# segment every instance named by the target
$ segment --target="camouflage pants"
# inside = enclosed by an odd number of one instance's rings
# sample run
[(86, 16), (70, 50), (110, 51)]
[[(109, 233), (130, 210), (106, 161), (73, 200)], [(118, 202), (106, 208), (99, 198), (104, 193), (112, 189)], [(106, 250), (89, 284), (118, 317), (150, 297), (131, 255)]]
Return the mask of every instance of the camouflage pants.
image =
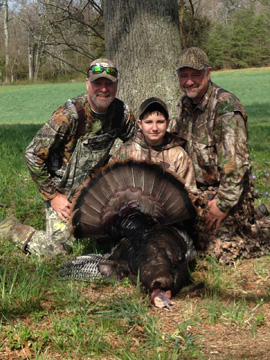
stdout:
[(24, 251), (38, 256), (42, 256), (51, 257), (55, 256), (59, 254), (64, 254), (71, 249), (73, 243), (75, 239), (70, 233), (71, 225), (63, 221), (59, 218), (57, 214), (52, 208), (49, 203), (50, 202), (45, 202), (46, 218), (46, 231), (36, 230), (32, 227), (27, 225), (16, 225), (12, 227), (11, 237), (13, 242), (22, 245)]
[(235, 219), (229, 216), (223, 223), (218, 231), (213, 229), (209, 230), (205, 227), (203, 231), (199, 231), (197, 235), (197, 246), (200, 255), (204, 256), (206, 254), (210, 255), (218, 260), (223, 265), (231, 263), (239, 259), (248, 259), (268, 255), (270, 252), (270, 217), (265, 217), (259, 220), (255, 220), (254, 224), (241, 222), (239, 223), (235, 222)]
[(217, 259), (222, 264), (229, 264), (240, 258), (245, 259), (259, 257), (270, 253), (270, 217), (265, 216), (261, 219), (256, 219), (256, 212), (254, 206), (253, 196), (251, 190), (243, 192), (240, 205), (236, 206), (234, 210), (230, 213), (228, 217), (223, 220), (218, 231), (213, 229), (209, 230), (205, 224), (205, 215), (208, 210), (207, 204), (208, 200), (208, 193), (201, 198), (198, 209), (198, 217), (196, 226), (195, 237), (196, 246), (202, 256), (208, 254)]

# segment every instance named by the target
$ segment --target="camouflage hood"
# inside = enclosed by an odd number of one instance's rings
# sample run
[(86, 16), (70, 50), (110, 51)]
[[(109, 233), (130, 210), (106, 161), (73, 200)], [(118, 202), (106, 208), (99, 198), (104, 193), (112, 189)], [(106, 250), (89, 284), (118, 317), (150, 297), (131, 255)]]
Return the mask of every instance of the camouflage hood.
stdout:
[(177, 136), (168, 132), (167, 131), (165, 135), (163, 144), (158, 146), (152, 146), (148, 144), (147, 143), (143, 134), (141, 130), (139, 129), (136, 134), (133, 140), (135, 142), (145, 149), (151, 149), (151, 148), (159, 151), (168, 150), (178, 146), (182, 146), (184, 142)]
[(181, 145), (182, 141), (176, 136), (167, 132), (165, 138), (164, 144), (156, 147), (148, 145), (145, 140), (143, 133), (139, 129), (134, 138), (123, 144), (119, 150), (114, 154), (112, 156), (109, 162), (115, 162), (113, 161), (132, 159), (137, 161), (146, 160), (160, 164), (164, 170), (170, 170), (183, 179), (184, 183), (187, 185), (195, 186), (195, 176), (191, 160)]

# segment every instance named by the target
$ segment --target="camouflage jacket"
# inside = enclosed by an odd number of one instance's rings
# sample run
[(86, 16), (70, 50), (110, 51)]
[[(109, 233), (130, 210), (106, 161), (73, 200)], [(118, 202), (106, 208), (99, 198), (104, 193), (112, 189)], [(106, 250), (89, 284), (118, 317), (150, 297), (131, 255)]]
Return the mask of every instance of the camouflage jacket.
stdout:
[[(68, 195), (71, 190), (74, 192), (81, 184), (91, 171), (94, 171), (97, 167), (102, 166), (108, 161), (110, 149), (118, 137), (125, 142), (133, 135), (135, 127), (135, 120), (131, 111), (128, 106), (118, 99), (114, 99), (110, 105), (106, 114), (97, 114), (92, 111), (87, 100), (87, 94), (85, 93), (67, 101), (64, 105), (58, 108), (53, 114), (51, 118), (38, 132), (25, 151), (25, 158), (28, 169), (42, 196), (45, 201), (53, 198), (60, 193), (64, 193)], [(75, 103), (80, 103), (80, 111), (76, 111)], [(81, 124), (83, 120), (83, 131), (81, 131)]]
[(250, 165), (248, 144), (247, 137), (247, 117), (245, 109), (240, 102), (234, 95), (210, 82), (207, 92), (198, 104), (194, 106), (191, 100), (185, 94), (181, 99), (178, 105), (178, 116), (176, 126), (172, 131), (176, 132), (185, 142), (184, 148), (192, 159), (198, 188), (206, 190), (211, 186), (218, 188), (217, 193), (217, 204), (221, 211), (228, 213), (239, 201), (243, 188), (244, 180), (250, 172)]
[(110, 158), (110, 162), (112, 162), (119, 159), (124, 160), (131, 158), (135, 160), (146, 160), (158, 163), (166, 170), (169, 170), (173, 172), (182, 179), (186, 186), (193, 188), (195, 185), (195, 176), (191, 160), (183, 148), (182, 148), (180, 139), (176, 136), (167, 132), (165, 138), (163, 145), (157, 146), (149, 146), (146, 142), (143, 133), (139, 130), (138, 130), (135, 137), (122, 145), (120, 149)]

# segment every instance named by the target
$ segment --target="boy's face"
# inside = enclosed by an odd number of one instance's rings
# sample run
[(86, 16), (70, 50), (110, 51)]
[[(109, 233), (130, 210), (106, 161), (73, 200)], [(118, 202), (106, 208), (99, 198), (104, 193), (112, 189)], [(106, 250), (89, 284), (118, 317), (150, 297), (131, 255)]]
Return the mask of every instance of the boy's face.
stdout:
[(165, 135), (169, 124), (169, 120), (166, 120), (165, 116), (162, 114), (158, 112), (154, 111), (154, 112), (145, 114), (142, 120), (138, 120), (138, 125), (142, 131), (146, 140), (146, 142), (150, 145), (157, 146), (162, 144)]

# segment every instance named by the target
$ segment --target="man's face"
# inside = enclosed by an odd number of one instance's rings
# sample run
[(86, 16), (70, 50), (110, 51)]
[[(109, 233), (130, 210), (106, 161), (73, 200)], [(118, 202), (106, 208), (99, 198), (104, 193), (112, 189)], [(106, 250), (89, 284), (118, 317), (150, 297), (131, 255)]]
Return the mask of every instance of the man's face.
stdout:
[(162, 144), (163, 142), (164, 137), (169, 124), (169, 120), (166, 120), (165, 116), (157, 111), (153, 111), (155, 112), (145, 114), (142, 120), (138, 120), (138, 125), (142, 131), (144, 135), (146, 142), (151, 145), (157, 146)]
[(88, 101), (92, 109), (93, 110), (98, 113), (105, 113), (111, 103), (114, 99), (116, 95), (117, 89), (117, 81), (113, 82), (106, 78), (101, 77), (92, 82), (87, 79), (86, 80), (87, 95)]
[(194, 104), (200, 103), (199, 102), (204, 95), (207, 90), (210, 79), (211, 72), (211, 68), (209, 66), (208, 70), (202, 69), (204, 70), (197, 70), (190, 68), (186, 67), (178, 70), (178, 75), (181, 89), (185, 92), (188, 97), (192, 99)]

